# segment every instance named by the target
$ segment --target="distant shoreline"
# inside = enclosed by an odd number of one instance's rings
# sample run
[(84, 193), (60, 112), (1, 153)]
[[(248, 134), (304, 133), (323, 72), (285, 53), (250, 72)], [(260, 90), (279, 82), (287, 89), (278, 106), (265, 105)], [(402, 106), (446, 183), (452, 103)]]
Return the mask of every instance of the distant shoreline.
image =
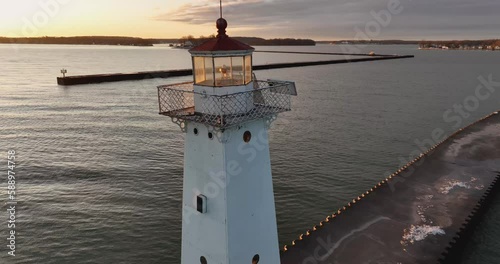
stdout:
[(0, 37), (0, 43), (7, 44), (51, 44), (74, 45), (111, 45), (134, 46), (153, 46), (153, 43), (151, 41), (139, 38), (127, 37), (109, 37), (105, 36), (101, 37), (93, 36), (86, 36), (82, 37), (47, 37), (25, 38), (12, 38)]
[(351, 40), (329, 41), (318, 41), (318, 43), (336, 45), (418, 45), (420, 50), (481, 50), (500, 51), (500, 39), (489, 39), (487, 40), (463, 40), (441, 41), (426, 41), (404, 40)]
[[(148, 39), (129, 37), (94, 36), (79, 36), (77, 37), (44, 37), (22, 38), (14, 38), (0, 37), (0, 44), (38, 44), (61, 45), (99, 45), (122, 46), (128, 46), (151, 47), (156, 44), (169, 44), (174, 47), (188, 48), (200, 44), (212, 37), (207, 37), (193, 38), (193, 37), (177, 39)], [(309, 39), (267, 39), (251, 37), (235, 37), (237, 40), (253, 46), (316, 46), (316, 41)]]
[[(482, 40), (426, 41), (406, 40), (348, 40), (326, 41), (316, 41), (309, 39), (294, 39), (290, 38), (282, 39), (266, 39), (254, 37), (235, 37), (233, 38), (252, 46), (314, 46), (318, 44), (343, 45), (418, 45), (420, 50), (491, 50), (500, 51), (500, 40), (496, 39)], [(190, 48), (200, 44), (214, 36), (196, 38), (189, 36), (178, 39), (149, 39), (130, 37), (98, 36), (57, 37), (12, 38), (4, 37), (0, 37), (0, 44), (31, 44), (54, 45), (89, 45), (126, 46), (151, 47), (157, 44), (166, 44), (176, 48)]]
[(496, 51), (500, 51), (500, 40), (496, 39), (491, 40), (477, 40), (455, 41), (423, 41), (419, 43), (419, 49), (424, 50), (477, 50)]
[(478, 51), (500, 51), (500, 47), (494, 48), (484, 48), (480, 47), (472, 48), (450, 48), (444, 47), (438, 48), (440, 47), (430, 48), (424, 48), (420, 47), (417, 49), (422, 50), (462, 50), (469, 51), (467, 50)]
[(339, 40), (337, 41), (317, 41), (317, 43), (325, 44), (338, 45), (418, 45), (420, 41), (416, 41), (394, 40)]

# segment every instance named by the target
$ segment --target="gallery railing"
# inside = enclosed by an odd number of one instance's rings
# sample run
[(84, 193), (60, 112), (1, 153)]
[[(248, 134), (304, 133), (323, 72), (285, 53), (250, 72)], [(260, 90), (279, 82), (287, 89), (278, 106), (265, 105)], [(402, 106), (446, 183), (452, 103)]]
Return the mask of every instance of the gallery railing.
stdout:
[[(291, 110), (291, 96), (296, 95), (295, 84), (292, 82), (276, 81), (269, 80), (267, 81), (254, 81), (254, 89), (246, 92), (233, 93), (222, 95), (208, 95), (204, 93), (195, 92), (193, 88), (193, 83), (184, 83), (159, 86), (158, 91), (160, 114), (171, 117), (174, 122), (179, 124), (182, 129), (186, 121), (202, 123), (222, 130), (253, 120), (277, 115), (277, 114)], [(225, 89), (223, 87), (215, 89)]]

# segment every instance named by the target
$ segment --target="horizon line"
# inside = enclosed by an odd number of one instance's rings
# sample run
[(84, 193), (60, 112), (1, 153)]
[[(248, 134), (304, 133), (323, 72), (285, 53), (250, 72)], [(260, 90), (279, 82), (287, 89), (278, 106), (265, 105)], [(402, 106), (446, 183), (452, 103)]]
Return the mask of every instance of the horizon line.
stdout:
[[(276, 39), (296, 39), (313, 40), (317, 42), (334, 42), (339, 41), (362, 42), (387, 41), (403, 41), (407, 42), (426, 41), (481, 41), (500, 40), (500, 38), (495, 38), (467, 39), (424, 39), (426, 38), (418, 39), (401, 39), (397, 38), (375, 39), (366, 40), (362, 39), (340, 39), (318, 40), (311, 38), (278, 37), (268, 38), (252, 36), (235, 36), (232, 38), (258, 38), (267, 40)], [(139, 37), (135, 36), (115, 35), (83, 35), (61, 36), (47, 36), (25, 37), (12, 37), (4, 36), (0, 35), (0, 38), (15, 39), (25, 39), (48, 38), (65, 38), (88, 37), (111, 37), (134, 38), (148, 40), (154, 39), (163, 40), (170, 40), (175, 39), (179, 40), (187, 36), (179, 37)], [(201, 36), (193, 38), (197, 39), (201, 37)]]

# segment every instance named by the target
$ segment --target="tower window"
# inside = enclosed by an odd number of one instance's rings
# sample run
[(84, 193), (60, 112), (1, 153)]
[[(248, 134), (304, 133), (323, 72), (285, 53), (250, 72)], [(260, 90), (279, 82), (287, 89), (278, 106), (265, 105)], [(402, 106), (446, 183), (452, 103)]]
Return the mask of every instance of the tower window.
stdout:
[(209, 139), (213, 139), (213, 134), (214, 133), (210, 132), (209, 131), (208, 136)]
[(257, 254), (253, 257), (252, 262), (252, 264), (258, 264), (260, 260), (260, 256)]
[(198, 195), (197, 198), (197, 202), (196, 204), (197, 208), (196, 208), (199, 213), (206, 213), (207, 211), (207, 197), (203, 195)]
[(244, 142), (249, 143), (252, 137), (252, 135), (250, 131), (246, 131), (243, 136), (243, 138)]
[(197, 133), (199, 133), (197, 128), (194, 128), (194, 134), (197, 135), (199, 134)]
[(207, 264), (207, 261), (205, 257), (203, 256), (201, 256), (200, 259), (200, 263), (203, 264)]

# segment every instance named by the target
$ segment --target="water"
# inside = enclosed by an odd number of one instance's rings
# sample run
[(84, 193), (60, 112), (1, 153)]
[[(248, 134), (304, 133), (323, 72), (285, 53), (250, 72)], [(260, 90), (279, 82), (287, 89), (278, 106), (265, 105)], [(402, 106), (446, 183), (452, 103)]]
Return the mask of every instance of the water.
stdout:
[[(18, 209), (16, 263), (179, 263), (180, 255), (183, 134), (169, 119), (158, 115), (156, 85), (188, 81), (190, 77), (65, 87), (57, 87), (55, 78), (61, 68), (68, 68), (69, 75), (188, 68), (192, 65), (187, 51), (160, 46), (152, 48), (89, 46), (0, 45), (0, 151), (6, 153), (10, 148), (17, 151)], [(491, 73), (494, 80), (500, 81), (500, 52), (448, 51), (419, 51), (413, 46), (368, 46), (363, 52), (415, 54), (416, 59), (371, 62), (255, 72), (260, 79), (270, 78), (296, 81), (300, 96), (294, 99), (293, 111), (282, 115), (271, 130), (271, 151), (280, 242), (287, 245), (300, 234), (398, 168), (402, 158), (407, 159), (418, 147), (415, 141), (431, 138), (433, 129), (440, 128), (448, 133), (458, 128), (454, 122), (448, 123), (442, 118), (444, 112), (474, 94), (480, 76), (488, 77)], [(466, 263), (500, 263), (500, 203), (497, 199), (466, 251)], [(457, 125), (464, 126), (487, 114), (500, 109), (500, 92), (496, 91)], [(333, 58), (318, 56), (271, 54), (255, 53), (255, 64)], [(321, 45), (316, 47), (263, 47), (258, 49), (341, 52), (338, 46)], [(2, 247), (0, 263), (12, 263), (13, 259), (6, 257), (7, 247)], [(0, 236), (7, 237), (6, 225), (1, 223)], [(7, 183), (3, 177), (0, 187), (4, 191)], [(7, 218), (4, 204), (0, 219)], [(2, 191), (0, 199), (6, 201), (7, 193)], [(1, 163), (6, 163), (3, 153)]]

